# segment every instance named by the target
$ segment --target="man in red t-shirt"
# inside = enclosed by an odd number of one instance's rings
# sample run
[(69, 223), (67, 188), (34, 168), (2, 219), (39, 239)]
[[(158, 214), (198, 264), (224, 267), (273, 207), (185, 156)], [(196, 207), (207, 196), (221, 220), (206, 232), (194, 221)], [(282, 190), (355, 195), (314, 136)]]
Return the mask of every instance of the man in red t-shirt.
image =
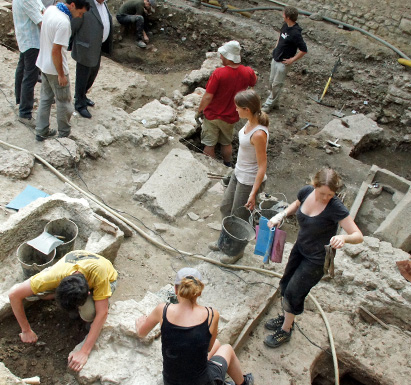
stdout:
[(223, 67), (217, 68), (212, 74), (206, 86), (206, 91), (200, 103), (198, 110), (199, 114), (204, 113), (204, 119), (202, 127), (201, 142), (205, 145), (204, 152), (205, 154), (215, 158), (215, 145), (220, 142), (224, 165), (231, 166), (233, 130), (235, 124), (239, 119), (235, 106), (234, 97), (237, 93), (255, 85), (257, 81), (257, 77), (252, 68), (241, 65), (240, 44), (236, 41), (230, 41), (219, 48), (220, 57), (222, 61)]

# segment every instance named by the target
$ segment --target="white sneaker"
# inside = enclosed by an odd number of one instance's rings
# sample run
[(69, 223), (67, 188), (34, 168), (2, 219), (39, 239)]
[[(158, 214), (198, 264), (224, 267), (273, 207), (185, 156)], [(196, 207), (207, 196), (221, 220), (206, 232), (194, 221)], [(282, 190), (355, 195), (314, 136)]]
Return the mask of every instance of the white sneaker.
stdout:
[(147, 46), (147, 45), (144, 41), (140, 40), (138, 41), (136, 41), (136, 45), (140, 48), (146, 48)]

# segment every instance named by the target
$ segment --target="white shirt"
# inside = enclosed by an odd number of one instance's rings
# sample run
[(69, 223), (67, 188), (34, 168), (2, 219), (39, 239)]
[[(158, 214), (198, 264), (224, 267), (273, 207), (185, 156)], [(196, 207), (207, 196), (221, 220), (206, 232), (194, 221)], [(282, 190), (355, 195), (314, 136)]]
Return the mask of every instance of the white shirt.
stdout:
[(109, 35), (110, 31), (110, 27), (109, 16), (107, 8), (105, 4), (105, 1), (101, 4), (95, 0), (94, 1), (94, 2), (98, 11), (103, 24), (103, 37), (102, 42), (106, 41)]
[(52, 53), (53, 44), (57, 44), (62, 46), (61, 52), (62, 56), (64, 73), (66, 76), (69, 72), (67, 61), (67, 49), (71, 33), (71, 26), (69, 16), (62, 12), (55, 6), (49, 6), (44, 13), (40, 37), (40, 51), (36, 63), (37, 67), (44, 73), (54, 75), (58, 75), (57, 71), (53, 62)]

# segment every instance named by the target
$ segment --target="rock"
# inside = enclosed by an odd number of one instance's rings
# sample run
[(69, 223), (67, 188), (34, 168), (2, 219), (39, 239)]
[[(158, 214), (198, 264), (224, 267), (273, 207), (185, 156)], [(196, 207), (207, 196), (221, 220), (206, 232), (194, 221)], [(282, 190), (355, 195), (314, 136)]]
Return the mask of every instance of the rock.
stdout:
[(206, 52), (206, 59), (199, 70), (194, 70), (183, 79), (183, 84), (190, 86), (195, 86), (203, 82), (206, 82), (214, 70), (222, 65), (218, 52)]
[(168, 229), (168, 225), (161, 223), (154, 223), (153, 226), (154, 226), (154, 230), (159, 233), (163, 233), (167, 231)]
[(173, 149), (165, 158), (141, 189), (135, 193), (134, 199), (144, 202), (153, 212), (169, 220), (175, 220), (176, 215), (182, 215), (187, 208), (191, 206), (195, 199), (201, 196), (206, 189), (209, 183), (207, 176), (207, 169), (198, 161), (193, 156), (189, 150), (181, 149)]
[(159, 147), (163, 145), (168, 142), (168, 135), (166, 134), (161, 130), (157, 128), (153, 128), (155, 129), (147, 129), (141, 130), (142, 136), (142, 142), (143, 146), (153, 148)]
[(370, 145), (381, 140), (382, 139), (383, 129), (378, 126), (374, 121), (361, 114), (357, 114), (342, 119), (335, 119), (328, 123), (316, 136), (325, 136), (334, 141), (336, 138), (340, 140), (340, 144), (343, 145), (342, 141), (346, 141), (350, 143), (350, 155), (354, 156)]
[(29, 176), (34, 165), (34, 156), (28, 153), (23, 151), (9, 150), (0, 150), (0, 174), (9, 177), (17, 179), (24, 179)]
[(190, 212), (186, 215), (193, 221), (197, 221), (200, 217), (196, 214), (194, 212)]
[(133, 183), (136, 185), (137, 189), (141, 188), (142, 185), (149, 179), (150, 175), (149, 173), (132, 173), (132, 175)]
[(22, 380), (11, 373), (8, 369), (3, 363), (4, 362), (0, 362), (0, 383), (6, 385), (23, 385), (25, 384)]
[(173, 93), (172, 98), (175, 103), (179, 105), (183, 101), (183, 97), (182, 93), (178, 90), (177, 90), (173, 91)]
[(114, 237), (112, 234), (98, 232), (96, 231), (91, 233), (87, 241), (85, 248), (85, 250), (101, 255), (109, 260), (113, 263), (117, 255), (117, 253), (124, 239), (124, 233), (119, 229)]
[(160, 102), (165, 105), (171, 106), (173, 109), (175, 106), (173, 100), (172, 100), (169, 98), (165, 96), (164, 96), (160, 98)]
[(411, 35), (411, 19), (408, 19), (404, 17), (401, 20), (399, 27), (401, 30), (410, 35)]
[(41, 156), (53, 166), (57, 168), (70, 168), (80, 161), (80, 156), (79, 149), (75, 142), (71, 139), (67, 138), (60, 138), (57, 140), (47, 140), (43, 142), (43, 147), (41, 151)]
[(162, 104), (158, 100), (154, 100), (133, 112), (130, 115), (131, 118), (141, 123), (147, 128), (153, 128), (157, 127), (162, 124), (166, 125), (172, 123), (176, 118), (176, 112), (172, 107)]
[(221, 231), (222, 229), (222, 224), (218, 222), (215, 222), (207, 224), (208, 227), (212, 229), (217, 231)]

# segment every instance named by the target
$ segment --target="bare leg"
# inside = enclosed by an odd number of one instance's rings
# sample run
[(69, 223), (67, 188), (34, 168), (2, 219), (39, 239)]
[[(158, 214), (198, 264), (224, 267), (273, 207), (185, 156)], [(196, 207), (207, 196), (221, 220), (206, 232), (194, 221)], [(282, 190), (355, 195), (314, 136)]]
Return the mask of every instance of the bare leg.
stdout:
[(216, 158), (215, 153), (215, 146), (205, 146), (203, 152), (207, 155), (213, 158)]
[(290, 332), (291, 328), (295, 318), (295, 315), (291, 313), (285, 312), (284, 310), (284, 315), (285, 317), (284, 322), (282, 326), (282, 329), (287, 332)]
[(221, 147), (221, 151), (223, 158), (224, 161), (227, 162), (231, 162), (232, 158), (232, 146), (231, 144), (229, 145), (222, 145)]
[(149, 42), (149, 38), (144, 30), (143, 31), (143, 39), (147, 44)]
[(214, 356), (217, 351), (221, 346), (221, 344), (218, 339), (216, 339), (212, 348), (208, 354), (207, 358), (209, 361), (211, 357)]
[(241, 385), (244, 381), (244, 379), (241, 368), (240, 363), (231, 345), (226, 344), (220, 347), (215, 354), (223, 357), (227, 361), (228, 367), (227, 374), (232, 378), (236, 385)]

